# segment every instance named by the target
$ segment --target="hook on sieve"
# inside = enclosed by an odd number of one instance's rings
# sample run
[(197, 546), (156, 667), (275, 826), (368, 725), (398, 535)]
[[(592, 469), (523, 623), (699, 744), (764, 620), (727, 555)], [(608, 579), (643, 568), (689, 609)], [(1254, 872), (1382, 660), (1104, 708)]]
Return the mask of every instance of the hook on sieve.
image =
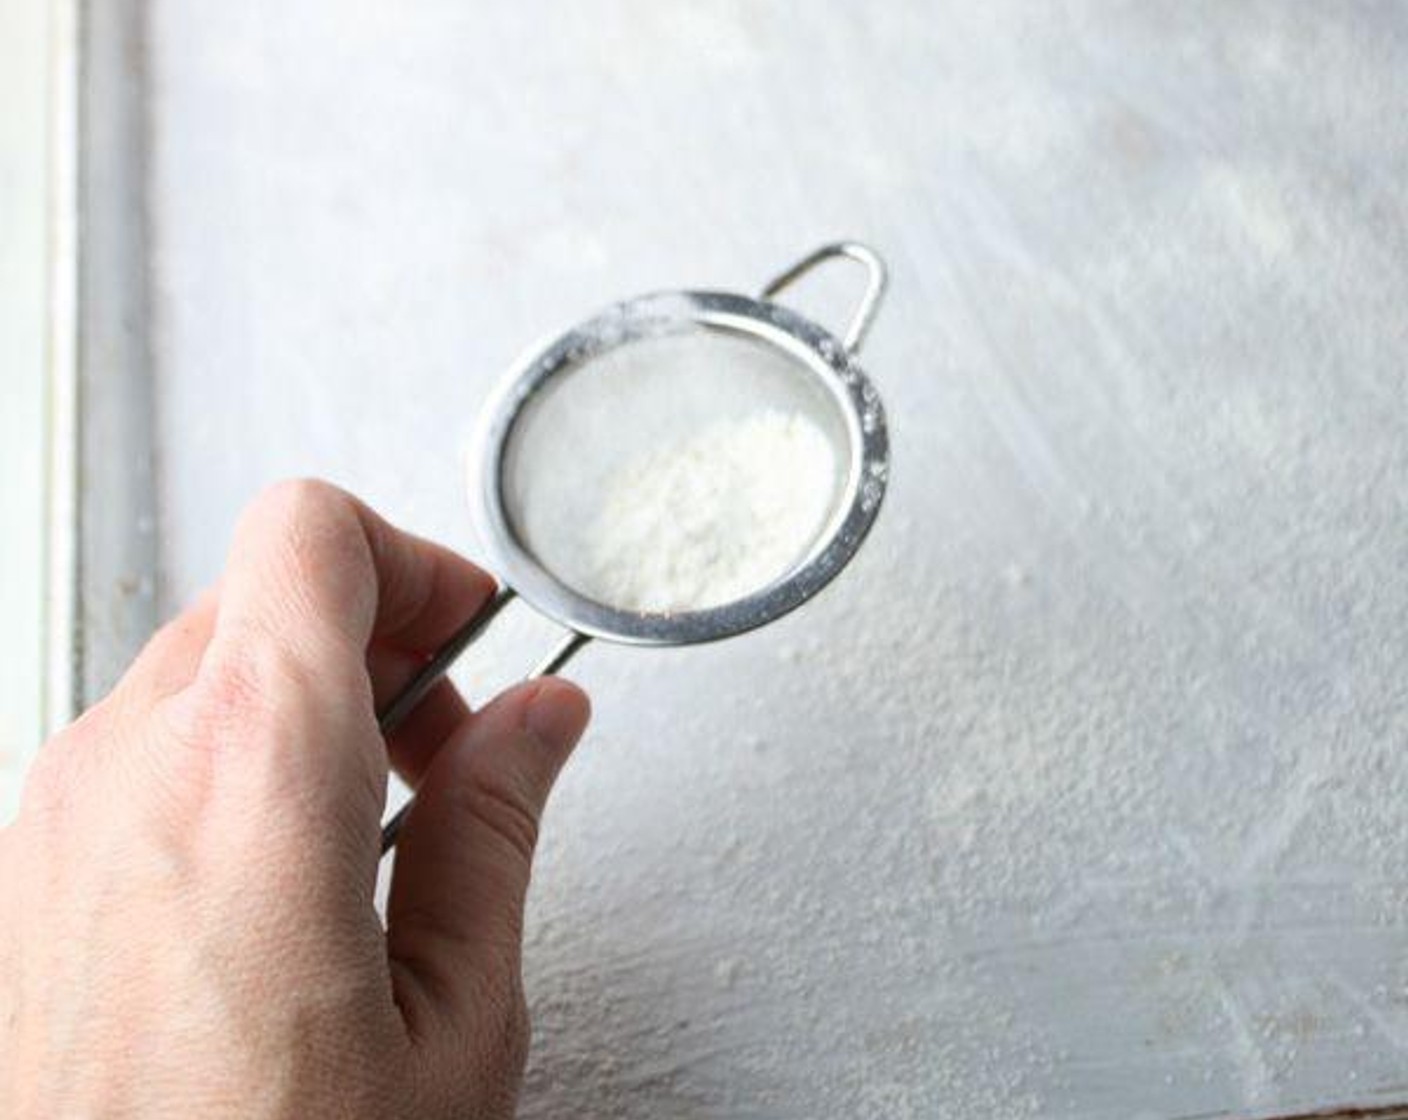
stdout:
[(771, 280), (762, 290), (762, 298), (769, 300), (821, 264), (833, 258), (844, 257), (858, 262), (866, 268), (868, 277), (866, 289), (846, 331), (843, 341), (846, 350), (852, 354), (857, 353), (872, 323), (888, 284), (888, 270), (877, 252), (864, 244), (854, 241), (840, 241), (822, 246)]

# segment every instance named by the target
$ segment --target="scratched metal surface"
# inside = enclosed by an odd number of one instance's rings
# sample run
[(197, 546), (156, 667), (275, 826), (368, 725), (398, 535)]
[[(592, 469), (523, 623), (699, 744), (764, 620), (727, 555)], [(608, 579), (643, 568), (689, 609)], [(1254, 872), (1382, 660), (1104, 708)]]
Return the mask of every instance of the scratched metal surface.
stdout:
[[(895, 282), (865, 356), (893, 420), (894, 480), (884, 515), (855, 568), (804, 613), (725, 647), (659, 654), (593, 648), (579, 663), (600, 720), (557, 795), (534, 897), (527, 970), (538, 1030), (523, 1112), (528, 1117), (1175, 1117), (1265, 1114), (1408, 1097), (1408, 748), (1405, 677), (1408, 267), (1407, 10), (1390, 4), (671, 3), (151, 3), (149, 33), (152, 352), (156, 355), (160, 602), (167, 611), (215, 574), (236, 508), (263, 481), (298, 472), (334, 477), (412, 527), (469, 548), (460, 457), (477, 402), (522, 346), (618, 297), (661, 286), (752, 287), (822, 239), (853, 234), (888, 253)], [(529, 662), (541, 632), (520, 623), (462, 677), (477, 692)], [(842, 273), (803, 304), (833, 323), (851, 292)]]

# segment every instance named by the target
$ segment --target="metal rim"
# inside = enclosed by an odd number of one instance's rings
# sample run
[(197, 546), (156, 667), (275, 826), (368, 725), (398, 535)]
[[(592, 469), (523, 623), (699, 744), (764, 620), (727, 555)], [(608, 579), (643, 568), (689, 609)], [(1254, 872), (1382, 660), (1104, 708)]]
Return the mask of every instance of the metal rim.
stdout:
[[(849, 349), (819, 325), (775, 303), (729, 292), (681, 291), (650, 294), (618, 304), (528, 354), (510, 370), (484, 410), (470, 462), (477, 467), (475, 513), (488, 550), (506, 584), (544, 615), (582, 634), (609, 641), (638, 645), (684, 645), (726, 638), (767, 624), (797, 608), (826, 586), (853, 557), (871, 527), (883, 499), (888, 476), (889, 442), (884, 410), (878, 394)], [(689, 332), (701, 329), (736, 333), (784, 351), (819, 379), (837, 406), (848, 430), (847, 483), (837, 512), (811, 552), (781, 578), (743, 599), (698, 611), (638, 612), (613, 608), (582, 595), (553, 576), (519, 540), (504, 502), (502, 487), (504, 457), (513, 428), (525, 404), (554, 377), (602, 353), (642, 339)]]

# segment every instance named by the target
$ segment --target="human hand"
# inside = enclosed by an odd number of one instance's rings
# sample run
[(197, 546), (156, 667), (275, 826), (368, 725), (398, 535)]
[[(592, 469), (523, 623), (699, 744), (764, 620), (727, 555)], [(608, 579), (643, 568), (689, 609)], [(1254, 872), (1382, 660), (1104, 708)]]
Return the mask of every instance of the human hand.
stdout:
[[(18, 819), (0, 834), (0, 1113), (10, 1118), (503, 1118), (512, 1114), (529, 1035), (520, 976), (522, 913), (539, 818), (551, 785), (588, 720), (588, 699), (575, 686), (551, 679), (513, 688), (473, 715), (447, 681), (437, 686), (388, 742), (379, 734), (374, 711), (494, 590), (490, 577), (441, 547), (401, 534), (353, 498), (323, 483), (299, 482), (274, 487), (243, 515), (220, 586), (155, 636), (111, 695), (43, 747), (28, 778)], [(373, 907), (388, 759), (419, 793), (400, 835), (385, 930)]]

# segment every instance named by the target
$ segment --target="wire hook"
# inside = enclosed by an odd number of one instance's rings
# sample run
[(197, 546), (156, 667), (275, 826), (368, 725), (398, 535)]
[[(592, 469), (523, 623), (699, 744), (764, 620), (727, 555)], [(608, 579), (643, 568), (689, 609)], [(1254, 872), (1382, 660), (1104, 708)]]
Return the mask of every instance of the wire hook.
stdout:
[(825, 261), (838, 257), (844, 257), (859, 262), (868, 272), (867, 285), (842, 341), (848, 353), (857, 354), (872, 323), (888, 284), (888, 270), (882, 259), (875, 250), (859, 242), (846, 240), (824, 245), (793, 265), (770, 281), (763, 289), (762, 297), (769, 300)]

